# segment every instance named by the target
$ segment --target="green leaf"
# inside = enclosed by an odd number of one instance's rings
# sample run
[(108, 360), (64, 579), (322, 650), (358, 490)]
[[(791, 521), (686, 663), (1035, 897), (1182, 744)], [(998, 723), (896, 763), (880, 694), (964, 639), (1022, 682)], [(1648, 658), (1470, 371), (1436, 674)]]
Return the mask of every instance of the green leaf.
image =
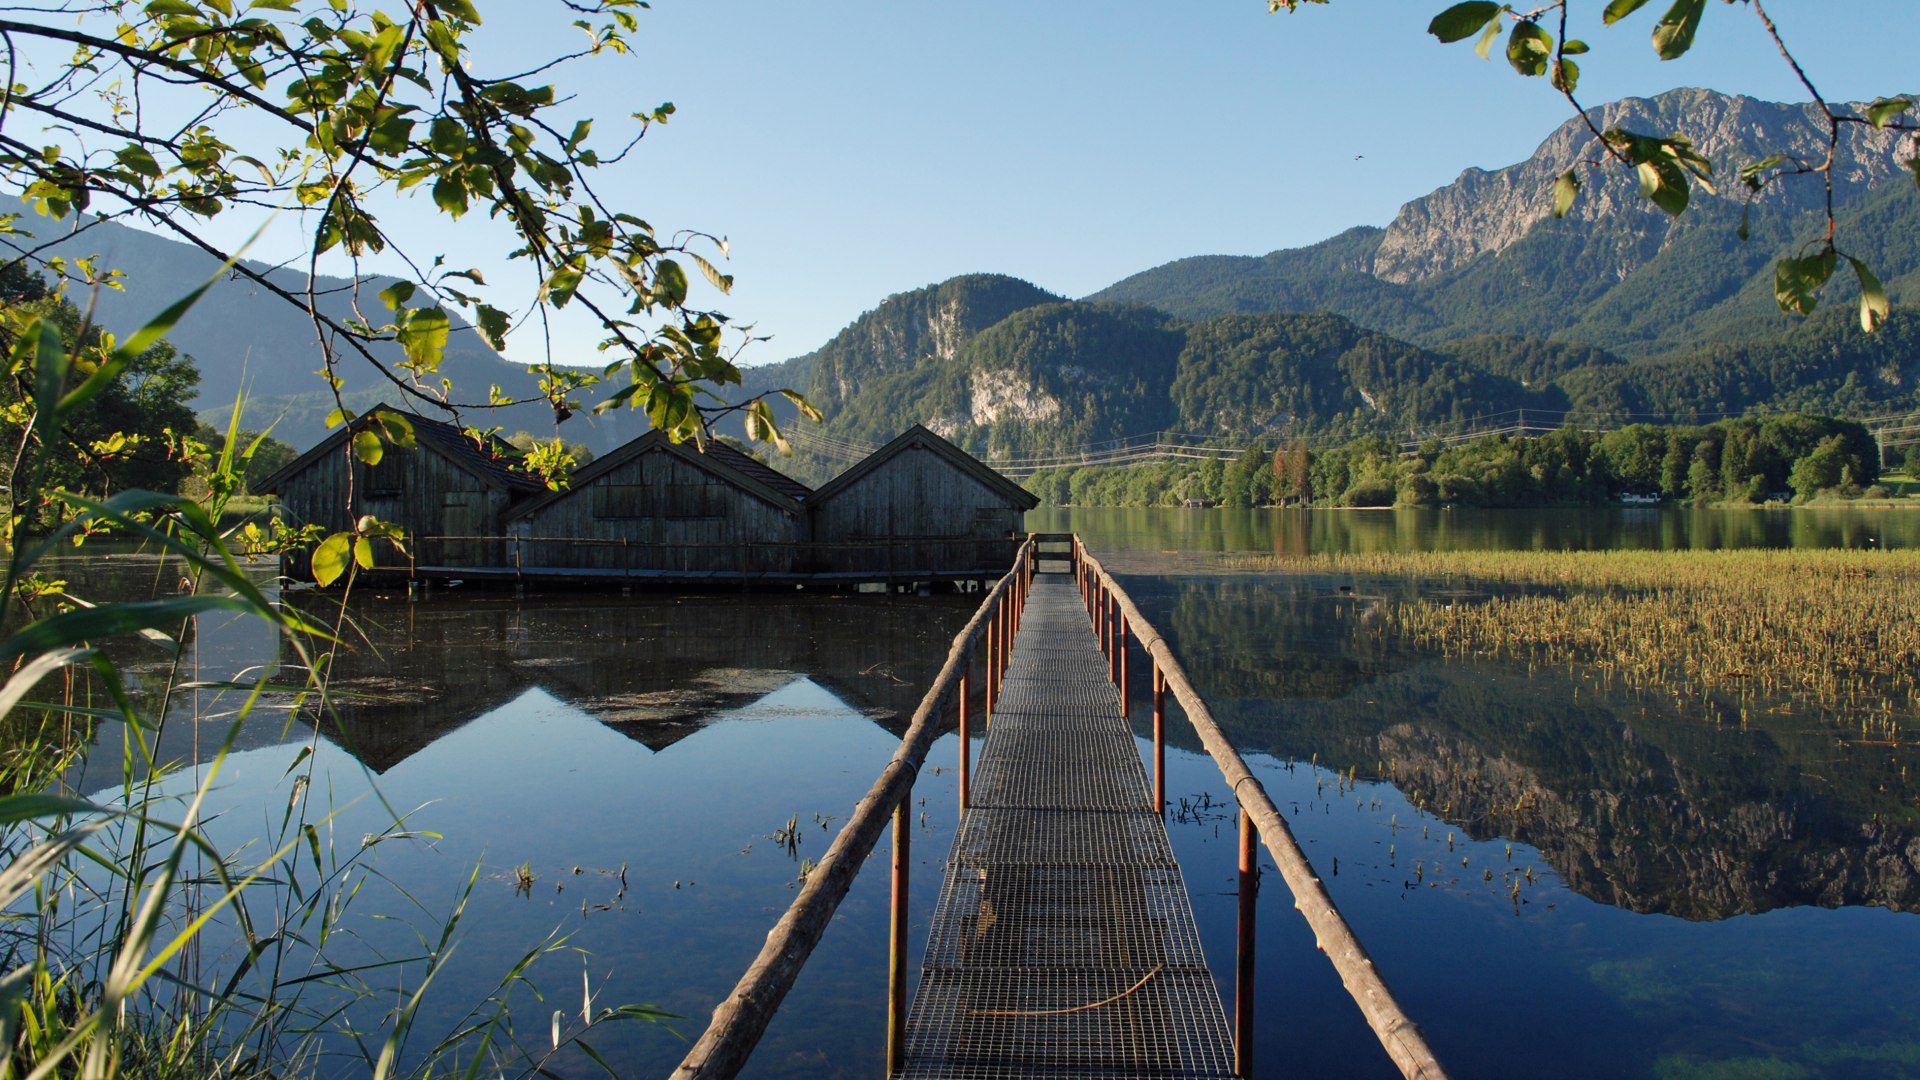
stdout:
[(1652, 38), (1657, 53), (1662, 60), (1672, 60), (1684, 55), (1691, 47), (1705, 10), (1706, 0), (1677, 0), (1656, 26)]
[(336, 408), (327, 414), (324, 421), (324, 426), (329, 430), (352, 419), (356, 415), (344, 409)]
[(323, 587), (329, 586), (346, 572), (353, 539), (350, 534), (342, 532), (327, 537), (315, 550), (311, 559), (311, 567), (316, 583)]
[(1572, 59), (1555, 59), (1552, 64), (1552, 85), (1563, 93), (1570, 94), (1575, 92), (1579, 76), (1579, 67)]
[(11, 825), (29, 819), (79, 814), (111, 814), (116, 811), (82, 799), (44, 794), (20, 794), (0, 798), (0, 825)]
[(710, 284), (723, 293), (730, 293), (734, 278), (730, 275), (722, 274), (711, 262), (694, 252), (686, 253), (692, 258)]
[(790, 389), (782, 389), (777, 391), (797, 408), (800, 414), (810, 421), (816, 423), (823, 423), (823, 413), (798, 392)]
[[(149, 630), (177, 631), (184, 620), (205, 612), (219, 610), (253, 613), (255, 609), (237, 596), (197, 594), (152, 601), (132, 601), (74, 609), (33, 623), (0, 644), (0, 664), (10, 663), (13, 658)], [(168, 640), (161, 635), (148, 637), (156, 642)]]
[(456, 175), (448, 174), (438, 178), (433, 186), (432, 194), (436, 207), (456, 219), (464, 215), (469, 205), (469, 197), (466, 184)]
[(1535, 23), (1521, 21), (1516, 22), (1509, 36), (1506, 54), (1510, 64), (1516, 72), (1524, 76), (1536, 77), (1546, 74), (1552, 52), (1552, 37)]
[(1556, 218), (1564, 218), (1571, 208), (1580, 189), (1581, 183), (1574, 170), (1570, 169), (1556, 178), (1552, 187), (1553, 213)]
[(1867, 108), (1867, 119), (1876, 127), (1884, 127), (1888, 121), (1910, 109), (1913, 103), (1909, 99), (1899, 98), (1889, 99), (1881, 98)]
[(414, 294), (416, 290), (412, 283), (404, 281), (396, 281), (393, 285), (379, 292), (379, 297), (390, 311), (398, 312)]
[(1883, 285), (1874, 273), (1859, 259), (1849, 256), (1848, 260), (1855, 272), (1861, 288), (1860, 309), (1860, 320), (1863, 331), (1873, 333), (1888, 316), (1890, 308), (1888, 298)]
[(1475, 44), (1474, 51), (1482, 60), (1490, 60), (1491, 47), (1498, 38), (1502, 23), (1500, 19), (1493, 19), (1487, 23), (1481, 35)]
[(482, 304), (476, 309), (477, 329), (486, 343), (495, 350), (503, 350), (505, 345), (504, 337), (509, 328), (509, 317), (506, 312), (489, 305)]
[(450, 331), (450, 320), (443, 308), (436, 307), (412, 310), (397, 332), (398, 341), (407, 354), (410, 365), (418, 371), (437, 371)]
[(370, 541), (364, 537), (356, 537), (353, 543), (353, 554), (355, 562), (363, 569), (372, 569), (374, 565), (373, 549)]
[(115, 153), (115, 158), (133, 172), (152, 178), (159, 178), (163, 172), (149, 151), (139, 145), (130, 145)]
[(1796, 259), (1783, 259), (1776, 266), (1776, 300), (1782, 311), (1805, 316), (1816, 308), (1819, 291), (1832, 274), (1837, 262), (1836, 252), (1829, 249), (1817, 254)]
[(1602, 12), (1603, 24), (1611, 25), (1645, 5), (1650, 0), (1611, 0)]
[(560, 267), (549, 278), (545, 286), (548, 298), (556, 308), (563, 307), (571, 300), (583, 277), (582, 271), (569, 265)]
[(417, 446), (415, 429), (408, 417), (396, 411), (381, 408), (374, 414), (377, 421), (385, 431), (388, 442), (399, 448), (411, 450)]
[(683, 269), (672, 259), (662, 259), (656, 268), (653, 294), (656, 303), (663, 303), (671, 307), (678, 307), (684, 304), (688, 293), (689, 281)]
[(352, 453), (357, 460), (369, 466), (378, 465), (384, 456), (384, 446), (378, 435), (371, 430), (361, 430), (354, 435), (352, 441)]
[(1583, 41), (1575, 39), (1570, 39), (1563, 42), (1560, 52), (1568, 56), (1585, 54), (1589, 52), (1589, 46)]
[(1457, 42), (1482, 31), (1489, 21), (1497, 19), (1501, 12), (1501, 4), (1480, 0), (1458, 3), (1437, 14), (1429, 23), (1428, 32), (1444, 43)]

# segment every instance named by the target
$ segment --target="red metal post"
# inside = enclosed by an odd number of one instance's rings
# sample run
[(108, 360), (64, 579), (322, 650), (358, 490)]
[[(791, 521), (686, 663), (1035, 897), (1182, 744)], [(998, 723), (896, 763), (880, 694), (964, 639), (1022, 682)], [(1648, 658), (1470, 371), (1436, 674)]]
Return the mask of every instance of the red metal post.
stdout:
[(1252, 1075), (1252, 1043), (1255, 1027), (1253, 1007), (1254, 986), (1255, 924), (1258, 877), (1256, 854), (1258, 836), (1250, 815), (1240, 807), (1240, 824), (1238, 919), (1235, 1014), (1235, 1075), (1246, 1078)]
[(908, 879), (910, 860), (910, 797), (895, 806), (892, 825), (893, 841), (891, 867), (891, 913), (889, 955), (889, 1001), (887, 1035), (887, 1059), (889, 1074), (897, 1074), (903, 1069), (904, 1061), (907, 977)]
[(987, 631), (985, 710), (988, 724), (994, 709), (997, 686), (997, 669), (996, 660), (998, 619), (997, 614), (989, 620)]
[(1154, 800), (1156, 813), (1162, 813), (1167, 804), (1164, 789), (1165, 781), (1164, 703), (1165, 697), (1165, 679), (1155, 659), (1153, 669)]
[[(962, 670), (959, 683), (958, 708), (959, 770), (958, 774), (959, 802), (960, 811), (964, 814), (969, 804), (970, 782), (970, 729), (969, 716), (970, 670)], [(969, 669), (972, 661), (969, 657)]]

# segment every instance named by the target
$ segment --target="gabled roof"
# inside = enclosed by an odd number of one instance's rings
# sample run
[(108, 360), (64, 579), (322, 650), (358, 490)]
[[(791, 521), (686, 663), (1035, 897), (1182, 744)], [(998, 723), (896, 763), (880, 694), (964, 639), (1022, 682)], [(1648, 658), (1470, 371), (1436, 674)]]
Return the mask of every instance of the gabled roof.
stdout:
[(530, 475), (510, 468), (521, 455), (518, 449), (493, 435), (484, 435), (484, 441), (478, 441), (456, 426), (382, 404), (378, 404), (263, 480), (257, 489), (264, 493), (277, 493), (286, 480), (332, 453), (340, 452), (343, 444), (355, 433), (365, 428), (365, 419), (377, 412), (391, 413), (406, 418), (413, 427), (417, 442), (431, 445), (436, 451), (489, 487), (516, 495), (545, 490), (544, 484)]
[[(789, 514), (798, 515), (801, 511), (800, 499), (808, 493), (805, 487), (740, 452), (715, 441), (710, 441), (703, 452), (691, 443), (676, 443), (656, 429), (627, 443), (575, 472), (567, 489), (543, 494), (512, 507), (504, 516), (506, 520), (518, 519), (589, 488), (603, 475), (650, 452), (665, 452), (758, 498)], [(801, 494), (789, 494), (796, 489)], [(762, 479), (770, 474), (773, 479)]]
[(780, 472), (743, 451), (722, 441), (716, 439), (709, 442), (704, 450), (707, 454), (726, 463), (742, 473), (798, 501), (804, 501), (812, 496), (813, 490), (799, 481)]
[(1031, 510), (1040, 503), (1036, 496), (922, 425), (915, 424), (890, 442), (837, 476), (814, 492), (810, 503), (817, 504), (833, 498), (902, 453), (914, 449), (927, 449), (1005, 498), (1011, 504), (1022, 510)]

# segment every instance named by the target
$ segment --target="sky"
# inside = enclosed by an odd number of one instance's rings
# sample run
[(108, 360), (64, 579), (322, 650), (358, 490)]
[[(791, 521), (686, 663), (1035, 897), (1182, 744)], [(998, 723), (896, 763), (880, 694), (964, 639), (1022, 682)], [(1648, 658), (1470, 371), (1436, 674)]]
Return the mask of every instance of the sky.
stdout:
[[(595, 185), (612, 202), (669, 231), (688, 228), (727, 237), (736, 289), (711, 304), (765, 336), (742, 359), (771, 362), (810, 352), (884, 297), (970, 272), (1001, 272), (1075, 298), (1172, 259), (1204, 254), (1256, 254), (1313, 243), (1356, 225), (1386, 225), (1398, 208), (1474, 167), (1498, 168), (1523, 159), (1572, 111), (1541, 79), (1520, 79), (1499, 54), (1483, 62), (1467, 43), (1441, 46), (1424, 28), (1446, 0), (1342, 0), (1269, 15), (1264, 0), (968, 0), (938, 4), (929, 0), (652, 0), (629, 56), (598, 58), (568, 72), (559, 84), (601, 135), (627, 114), (671, 100), (678, 112)], [(1747, 2), (1709, 4), (1697, 47), (1678, 62), (1659, 63), (1648, 40), (1664, 0), (1609, 28), (1598, 25), (1599, 0), (1576, 0), (1572, 35), (1590, 42), (1579, 91), (1588, 105), (1692, 85), (1780, 100), (1806, 99)], [(1865, 99), (1909, 91), (1920, 0), (1766, 0), (1765, 6), (1822, 92), (1831, 99)], [(561, 6), (549, 0), (480, 0), (485, 20), (474, 65), (482, 74), (515, 71), (578, 40)], [(421, 208), (385, 217), (388, 225), (421, 230), (416, 247), (447, 252), (449, 264), (505, 268), (503, 236), (472, 217), (451, 228)], [(561, 322), (555, 334), (563, 358), (591, 359), (588, 328)]]

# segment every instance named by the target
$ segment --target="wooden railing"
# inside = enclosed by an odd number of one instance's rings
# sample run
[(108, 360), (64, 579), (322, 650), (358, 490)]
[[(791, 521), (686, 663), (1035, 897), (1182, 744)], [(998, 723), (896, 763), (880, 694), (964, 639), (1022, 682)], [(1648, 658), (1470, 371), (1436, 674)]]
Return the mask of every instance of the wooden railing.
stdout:
[[(1123, 703), (1128, 700), (1128, 640), (1131, 635), (1152, 661), (1155, 744), (1154, 780), (1156, 804), (1164, 808), (1164, 695), (1170, 691), (1233, 791), (1241, 812), (1242, 938), (1251, 934), (1251, 852), (1256, 839), (1263, 843), (1294, 897), (1296, 904), (1375, 1035), (1405, 1077), (1441, 1080), (1446, 1074), (1414, 1023), (1409, 1019), (1376, 969), (1371, 958), (1340, 913), (1270, 797), (1215, 720), (1169, 646), (1118, 583), (1076, 537), (1075, 562), (1082, 590)], [(1246, 1075), (1251, 1021), (1251, 972), (1243, 956), (1236, 1009), (1238, 1075)]]
[(911, 832), (910, 809), (913, 783), (930, 747), (943, 728), (946, 712), (957, 700), (963, 760), (967, 752), (969, 691), (975, 654), (984, 642), (986, 653), (987, 707), (992, 709), (1035, 568), (1036, 540), (1030, 537), (1020, 546), (1013, 568), (998, 580), (950, 648), (947, 659), (923, 699), (892, 758), (808, 877), (798, 896), (769, 933), (765, 945), (727, 998), (715, 1010), (710, 1025), (673, 1073), (675, 1078), (731, 1078), (742, 1069), (891, 819), (893, 843), (889, 969), (888, 1070), (897, 1072), (904, 1055), (906, 998), (907, 870)]

